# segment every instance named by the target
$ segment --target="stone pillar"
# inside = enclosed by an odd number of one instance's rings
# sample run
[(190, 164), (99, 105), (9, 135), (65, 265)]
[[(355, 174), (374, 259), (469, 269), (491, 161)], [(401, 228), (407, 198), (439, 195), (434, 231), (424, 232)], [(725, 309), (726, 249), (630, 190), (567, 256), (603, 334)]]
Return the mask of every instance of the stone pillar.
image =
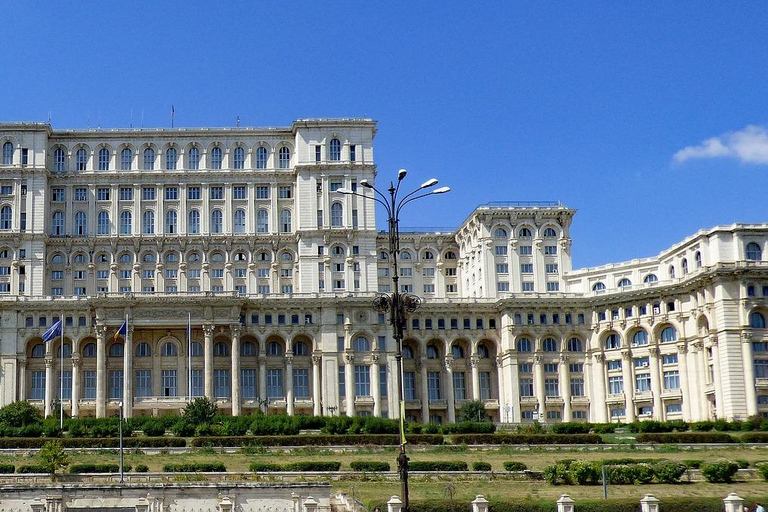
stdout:
[(693, 384), (695, 377), (691, 378), (688, 371), (687, 358), (688, 348), (685, 343), (677, 344), (678, 354), (678, 360), (679, 374), (682, 397), (682, 408), (683, 420), (687, 422), (691, 420), (691, 410), (689, 386)]
[(54, 399), (54, 391), (53, 387), (54, 383), (53, 370), (53, 359), (50, 357), (45, 357), (45, 388), (44, 411), (44, 416), (47, 417), (52, 414), (52, 403)]
[(662, 421), (665, 415), (662, 409), (662, 400), (661, 398), (662, 388), (660, 376), (659, 361), (660, 353), (658, 347), (652, 347), (648, 350), (650, 354), (649, 358), (651, 378), (651, 384), (653, 400), (653, 417), (655, 420)]
[(606, 401), (605, 361), (605, 357), (603, 353), (599, 352), (594, 354), (593, 376), (594, 388), (594, 401), (591, 400), (591, 406), (594, 412), (594, 422), (600, 423), (604, 423), (608, 421)]
[(22, 356), (18, 361), (18, 395), (18, 400), (23, 401), (27, 399), (28, 380), (27, 377), (27, 364), (26, 357)]
[(377, 417), (381, 417), (381, 392), (379, 363), (380, 357), (378, 353), (374, 353), (372, 356), (372, 364), (370, 365), (372, 394), (374, 403), (373, 408), (373, 415)]
[(80, 391), (80, 373), (81, 363), (80, 354), (73, 352), (72, 357), (72, 387), (71, 410), (71, 416), (74, 418), (79, 417), (79, 401), (81, 392)]
[(659, 504), (659, 500), (654, 496), (650, 494), (646, 494), (640, 501), (641, 508), (641, 512), (659, 512), (660, 508)]
[(538, 403), (538, 419), (541, 420), (545, 414), (546, 395), (544, 383), (544, 378), (542, 364), (542, 356), (537, 353), (534, 357), (533, 369), (534, 393)]
[(421, 381), (422, 415), (422, 423), (426, 425), (429, 421), (429, 398), (428, 375), (426, 364), (422, 362), (420, 368)]
[[(715, 416), (717, 416), (717, 411), (722, 409), (724, 403), (723, 390), (721, 383), (721, 375), (722, 375), (720, 363), (719, 346), (717, 335), (711, 336), (711, 340), (713, 355), (714, 375), (713, 384), (715, 392), (715, 397), (716, 405)], [(723, 417), (722, 413), (720, 416)]]
[(204, 337), (204, 394), (209, 400), (213, 400), (213, 333), (214, 327), (210, 324), (203, 325)]
[(516, 353), (512, 353), (510, 359), (510, 363), (508, 366), (508, 380), (511, 392), (509, 397), (511, 409), (511, 422), (516, 423), (520, 423), (521, 419), (521, 405), (519, 383), (519, 364)]
[(636, 417), (633, 397), (634, 393), (634, 382), (632, 374), (632, 355), (630, 350), (623, 350), (621, 354), (622, 356), (622, 378), (624, 382), (625, 405), (626, 421), (630, 423), (634, 422)]
[(286, 394), (285, 398), (286, 402), (286, 410), (287, 414), (292, 415), (294, 414), (294, 400), (293, 377), (293, 354), (288, 354), (285, 356), (286, 370), (285, 384)]
[(402, 512), (403, 503), (398, 496), (392, 496), (387, 503), (387, 512)]
[(231, 409), (233, 417), (241, 415), (241, 401), (240, 366), (240, 338), (242, 327), (239, 323), (230, 325), (231, 337)]
[(570, 385), (570, 376), (569, 359), (567, 355), (563, 354), (560, 357), (559, 367), (560, 387), (560, 393), (563, 399), (564, 404), (562, 422), (568, 422), (572, 421), (572, 415)]
[(557, 508), (557, 512), (575, 512), (575, 504), (574, 500), (570, 498), (569, 494), (564, 494), (556, 501)]
[(265, 352), (260, 352), (259, 357), (259, 386), (258, 392), (259, 398), (262, 402), (266, 402), (266, 388), (267, 384), (266, 373), (266, 357)]
[(724, 512), (742, 512), (744, 504), (744, 500), (735, 493), (729, 493), (723, 501), (724, 505)]
[(471, 368), (472, 388), (472, 396), (474, 400), (481, 400), (480, 388), (479, 369), (479, 357), (477, 354), (473, 354), (470, 359)]
[(355, 355), (350, 352), (344, 352), (345, 366), (345, 390), (346, 414), (349, 418), (355, 415), (355, 405), (354, 401), (355, 397), (354, 380), (354, 363)]
[(308, 496), (304, 501), (303, 505), (304, 507), (304, 511), (307, 512), (316, 512), (318, 508), (318, 503), (312, 496)]
[(313, 387), (312, 391), (313, 397), (313, 413), (316, 417), (322, 415), (322, 403), (320, 366), (322, 359), (321, 355), (313, 354), (312, 357), (312, 367)]
[(106, 387), (107, 383), (106, 352), (106, 325), (96, 325), (97, 346), (96, 369), (97, 382), (96, 385), (96, 418), (102, 418), (106, 416), (106, 401), (107, 391)]
[(475, 500), (471, 501), (472, 512), (487, 512), (488, 510), (489, 502), (485, 499), (483, 495), (477, 495)]
[(446, 371), (446, 391), (448, 423), (453, 423), (456, 421), (455, 412), (456, 409), (454, 400), (453, 371), (452, 366), (454, 361), (453, 356), (449, 355), (444, 358), (444, 362)]
[(123, 400), (124, 408), (123, 410), (125, 419), (132, 417), (133, 393), (133, 370), (132, 361), (133, 355), (132, 342), (133, 326), (127, 326), (127, 331), (124, 340), (123, 369)]
[(754, 362), (752, 346), (752, 339), (751, 334), (746, 332), (742, 334), (742, 354), (744, 375), (745, 387), (745, 393), (747, 416), (752, 416), (757, 414), (757, 403), (754, 368)]

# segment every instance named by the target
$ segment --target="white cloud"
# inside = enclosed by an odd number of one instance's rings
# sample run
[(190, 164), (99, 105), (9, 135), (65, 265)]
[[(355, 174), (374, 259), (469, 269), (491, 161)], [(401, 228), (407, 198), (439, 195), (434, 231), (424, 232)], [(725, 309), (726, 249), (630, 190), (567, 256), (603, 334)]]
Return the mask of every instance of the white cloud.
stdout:
[(731, 132), (705, 140), (699, 145), (686, 147), (676, 152), (673, 157), (676, 162), (683, 162), (693, 159), (699, 159), (725, 157), (738, 159), (741, 163), (758, 164), (768, 164), (768, 132), (765, 127), (750, 125), (739, 131)]

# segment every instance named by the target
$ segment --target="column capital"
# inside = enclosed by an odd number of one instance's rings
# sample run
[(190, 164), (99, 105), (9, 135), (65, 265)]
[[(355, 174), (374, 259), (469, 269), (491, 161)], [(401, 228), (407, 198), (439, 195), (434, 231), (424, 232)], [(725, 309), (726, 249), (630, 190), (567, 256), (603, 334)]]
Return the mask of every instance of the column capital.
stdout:
[(658, 358), (660, 355), (660, 351), (658, 347), (652, 347), (649, 349), (649, 353), (651, 357)]
[(76, 353), (72, 353), (72, 366), (75, 367), (80, 367), (82, 363), (80, 355)]
[(355, 360), (355, 354), (354, 354), (350, 352), (345, 352), (344, 355), (345, 362), (348, 364), (353, 364)]
[(203, 324), (202, 328), (205, 336), (211, 336), (213, 335), (214, 327), (212, 324)]
[(627, 349), (625, 349), (621, 351), (622, 360), (623, 359), (628, 361), (631, 359), (632, 355), (631, 350)]
[(595, 361), (600, 364), (603, 364), (605, 360), (605, 355), (601, 352), (599, 352), (594, 354)]
[(106, 336), (107, 326), (103, 324), (97, 324), (95, 328), (95, 330), (97, 337), (103, 338)]
[(451, 371), (452, 371), (453, 363), (454, 363), (454, 359), (452, 355), (449, 355), (444, 357), (444, 366), (446, 370)]
[(474, 368), (478, 367), (480, 359), (478, 355), (472, 355), (470, 359), (470, 363), (473, 368)]
[(287, 365), (288, 364), (292, 364), (293, 362), (294, 356), (291, 354), (286, 354), (284, 358)]
[(686, 344), (685, 343), (681, 343), (677, 345), (677, 347), (678, 353), (682, 355), (687, 354), (688, 350), (688, 348)]
[(745, 343), (751, 343), (752, 339), (752, 334), (751, 332), (743, 331), (741, 335), (741, 341)]
[(569, 357), (567, 354), (560, 354), (559, 359), (560, 363), (566, 364), (568, 363), (570, 358)]
[(539, 354), (535, 354), (533, 360), (534, 358), (534, 364), (540, 365), (541, 364), (543, 359), (541, 355)]
[(44, 361), (45, 367), (47, 368), (51, 368), (53, 365), (53, 358), (50, 358), (46, 357)]
[(704, 346), (704, 342), (701, 340), (697, 340), (691, 344), (693, 348), (697, 351), (698, 351), (702, 350)]
[(322, 359), (322, 355), (318, 354), (312, 354), (311, 358), (313, 365), (318, 365), (321, 363)]
[(378, 364), (380, 359), (380, 355), (378, 353), (374, 353), (371, 355), (371, 359), (373, 363), (374, 364)]
[(242, 325), (238, 323), (234, 323), (230, 325), (230, 331), (233, 337), (238, 337), (241, 335), (242, 331)]

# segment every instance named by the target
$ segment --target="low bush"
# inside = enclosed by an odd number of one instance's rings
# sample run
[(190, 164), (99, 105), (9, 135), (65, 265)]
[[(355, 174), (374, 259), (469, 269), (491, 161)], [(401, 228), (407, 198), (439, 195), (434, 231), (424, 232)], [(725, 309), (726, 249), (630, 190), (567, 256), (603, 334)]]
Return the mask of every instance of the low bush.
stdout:
[(163, 472), (226, 472), (226, 466), (222, 463), (171, 463), (163, 466)]
[(704, 461), (703, 460), (695, 459), (685, 459), (681, 461), (687, 468), (698, 469), (699, 469), (701, 465)]
[(147, 465), (143, 464), (137, 464), (135, 471), (141, 473), (145, 473), (149, 471), (149, 469)]
[(552, 425), (550, 429), (552, 433), (559, 434), (588, 434), (591, 429), (591, 425), (588, 423), (566, 422)]
[(391, 467), (389, 463), (385, 461), (352, 461), (350, 464), (351, 469), (357, 471), (380, 472), (387, 472), (391, 470)]
[[(71, 466), (69, 469), (69, 473), (74, 474), (99, 473), (115, 473), (119, 472), (119, 464), (77, 464)], [(123, 468), (127, 471), (130, 470)]]
[(181, 437), (190, 437), (194, 435), (195, 431), (195, 426), (190, 424), (183, 419), (178, 419), (170, 428), (174, 436)]
[(155, 437), (164, 436), (166, 428), (162, 422), (157, 420), (152, 421), (147, 421), (143, 426), (143, 431), (146, 436)]
[(757, 466), (757, 469), (765, 481), (768, 481), (768, 463), (762, 463)]
[(0, 474), (11, 474), (15, 472), (15, 466), (12, 464), (0, 464)]
[(591, 434), (481, 434), (459, 434), (451, 436), (452, 444), (466, 444), (470, 445), (485, 444), (531, 444), (535, 445), (550, 444), (601, 444), (602, 440), (599, 435)]
[(25, 474), (44, 473), (48, 473), (47, 469), (42, 466), (38, 465), (23, 465), (25, 466), (20, 466), (16, 468), (16, 474)]
[(300, 461), (288, 464), (284, 467), (286, 471), (304, 472), (320, 472), (339, 471), (342, 463), (338, 461)]
[[(128, 448), (157, 447), (155, 448), (178, 447), (182, 447), (186, 446), (186, 442), (183, 438), (163, 437), (159, 438), (139, 437), (125, 437), (124, 446)], [(119, 448), (119, 437), (113, 438), (61, 438), (61, 444), (66, 448)], [(4, 449), (13, 448), (30, 448), (34, 449), (41, 448), (48, 440), (44, 438), (0, 438), (0, 448)]]
[(467, 462), (461, 461), (411, 461), (409, 464), (409, 471), (468, 471), (468, 466)]
[(711, 443), (733, 443), (737, 441), (729, 434), (721, 433), (706, 433), (700, 432), (698, 433), (649, 433), (639, 434), (636, 438), (637, 443), (675, 443), (688, 444)]
[(633, 459), (631, 464), (607, 464), (608, 461), (584, 461), (562, 460), (557, 461), (555, 465), (546, 467), (544, 471), (544, 478), (553, 485), (564, 484), (596, 485), (602, 482), (602, 473), (604, 467), (608, 483), (615, 484), (647, 484), (655, 481), (668, 484), (678, 483), (682, 476), (686, 471), (686, 465), (671, 461), (639, 462)]
[(705, 463), (701, 464), (701, 473), (708, 482), (713, 483), (731, 483), (733, 476), (738, 472), (738, 466), (736, 463), (729, 461), (717, 461), (719, 462)]
[(258, 462), (254, 462), (249, 465), (249, 471), (254, 472), (276, 472), (283, 471), (283, 466), (279, 465), (279, 464)]
[[(362, 434), (358, 435), (306, 435), (284, 436), (251, 436), (229, 437), (198, 437), (191, 440), (190, 445), (196, 447), (204, 447), (208, 446), (223, 447), (262, 446), (327, 446), (350, 445), (366, 445), (389, 446), (399, 445), (400, 440), (399, 435), (393, 434), (369, 435)], [(443, 435), (412, 434), (406, 436), (408, 443), (418, 445), (443, 445)]]
[(524, 471), (528, 469), (527, 465), (525, 463), (516, 461), (505, 461), (503, 464), (504, 469), (507, 471)]
[(768, 433), (764, 432), (749, 432), (741, 436), (741, 441), (745, 443), (768, 443)]
[(472, 470), (475, 471), (491, 471), (492, 467), (490, 463), (486, 462), (482, 462), (478, 461), (472, 463)]
[(659, 483), (672, 484), (679, 483), (681, 477), (685, 474), (687, 469), (686, 465), (677, 462), (669, 461), (660, 461), (653, 464), (653, 470), (656, 478)]
[(613, 434), (615, 431), (618, 425), (614, 423), (597, 423), (590, 425), (591, 429), (590, 429), (592, 433), (599, 434)]
[(472, 433), (487, 434), (493, 434), (496, 430), (496, 425), (491, 422), (486, 422), (467, 421), (456, 423), (443, 425), (441, 430), (443, 434), (468, 434)]

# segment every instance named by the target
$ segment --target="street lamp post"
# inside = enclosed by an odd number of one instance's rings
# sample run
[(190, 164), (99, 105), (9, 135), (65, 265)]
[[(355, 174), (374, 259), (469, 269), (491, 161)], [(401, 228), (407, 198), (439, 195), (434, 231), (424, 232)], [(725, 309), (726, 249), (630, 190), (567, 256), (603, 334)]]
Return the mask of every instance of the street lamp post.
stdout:
[(120, 476), (120, 483), (124, 483), (124, 454), (123, 431), (123, 423), (124, 405), (121, 400), (118, 405), (120, 409), (119, 424), (119, 440), (120, 462), (119, 466)]
[(398, 198), (399, 186), (407, 174), (406, 169), (399, 169), (396, 184), (391, 182), (386, 195), (366, 180), (361, 180), (359, 185), (374, 192), (372, 196), (363, 194), (344, 188), (338, 188), (337, 192), (347, 195), (354, 195), (375, 200), (384, 207), (388, 217), (388, 228), (389, 258), (392, 275), (393, 288), (391, 293), (378, 295), (374, 301), (374, 307), (381, 312), (389, 311), (396, 349), (395, 356), (398, 379), (398, 400), (400, 424), (400, 452), (397, 459), (402, 488), (403, 512), (409, 512), (408, 469), (408, 459), (405, 447), (406, 443), (404, 425), (405, 412), (403, 367), (402, 360), (402, 343), (407, 320), (407, 313), (413, 313), (420, 305), (420, 297), (409, 293), (401, 293), (399, 289), (399, 281), (398, 262), (400, 250), (399, 225), (399, 216), (404, 206), (413, 201), (431, 195), (447, 193), (451, 190), (448, 186), (424, 191), (438, 184), (438, 180), (434, 178), (428, 180), (402, 198)]

